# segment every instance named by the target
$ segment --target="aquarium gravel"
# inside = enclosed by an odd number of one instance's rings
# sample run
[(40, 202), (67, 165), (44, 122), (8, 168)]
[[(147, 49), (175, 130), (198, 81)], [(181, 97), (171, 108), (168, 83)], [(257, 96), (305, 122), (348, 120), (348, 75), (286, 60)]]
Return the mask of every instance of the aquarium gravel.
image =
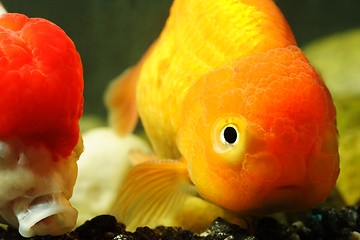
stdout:
[(355, 206), (339, 209), (317, 207), (312, 209), (312, 214), (305, 222), (297, 221), (289, 225), (282, 224), (273, 218), (269, 217), (264, 217), (257, 220), (251, 230), (242, 229), (237, 225), (231, 224), (221, 218), (217, 218), (203, 233), (197, 234), (191, 231), (176, 227), (165, 227), (161, 226), (154, 229), (146, 227), (140, 227), (134, 232), (126, 232), (124, 224), (118, 223), (114, 217), (110, 215), (100, 215), (86, 222), (73, 231), (67, 234), (59, 236), (41, 236), (29, 238), (25, 238), (21, 237), (16, 229), (10, 227), (6, 230), (0, 227), (0, 240), (26, 239), (43, 240), (90, 240), (94, 239), (125, 240), (151, 240), (155, 239), (160, 240), (195, 240), (199, 239), (210, 240), (292, 240), (301, 240), (305, 239), (316, 240), (342, 240), (353, 240), (360, 239), (360, 228), (359, 207)]

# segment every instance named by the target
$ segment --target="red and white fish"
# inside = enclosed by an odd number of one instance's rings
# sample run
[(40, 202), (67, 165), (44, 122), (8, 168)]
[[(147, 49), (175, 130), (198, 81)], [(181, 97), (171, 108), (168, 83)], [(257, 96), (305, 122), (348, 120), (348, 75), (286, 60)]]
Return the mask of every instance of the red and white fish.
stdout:
[(44, 19), (36, 18), (29, 18), (22, 14), (10, 13), (0, 15), (0, 221), (19, 228), (19, 232), (26, 237), (37, 235), (53, 235), (62, 234), (72, 229), (76, 222), (77, 212), (70, 204), (68, 200), (71, 196), (77, 173), (77, 161), (83, 149), (82, 140), (79, 130), (78, 121), (82, 115), (83, 105), (83, 71), (80, 57), (73, 43), (63, 30), (54, 24)]

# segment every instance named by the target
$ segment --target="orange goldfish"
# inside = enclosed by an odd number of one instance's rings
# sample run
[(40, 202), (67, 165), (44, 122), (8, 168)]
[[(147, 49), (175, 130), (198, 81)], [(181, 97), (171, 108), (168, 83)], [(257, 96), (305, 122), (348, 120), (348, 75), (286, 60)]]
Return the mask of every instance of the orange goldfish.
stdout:
[(122, 78), (111, 85), (107, 94), (107, 103), (111, 112), (110, 119), (119, 133), (125, 134), (133, 129), (139, 115), (158, 159), (144, 162), (133, 167), (128, 174), (115, 205), (119, 220), (130, 226), (146, 225), (180, 207), (188, 194), (197, 194), (206, 200), (236, 214), (266, 214), (278, 211), (307, 209), (324, 201), (333, 189), (339, 173), (339, 162), (335, 108), (330, 93), (321, 78), (298, 47), (290, 28), (277, 6), (270, 0), (221, 0), (217, 1), (197, 0), (175, 1), (171, 8), (170, 15), (160, 35), (137, 65), (123, 74)]

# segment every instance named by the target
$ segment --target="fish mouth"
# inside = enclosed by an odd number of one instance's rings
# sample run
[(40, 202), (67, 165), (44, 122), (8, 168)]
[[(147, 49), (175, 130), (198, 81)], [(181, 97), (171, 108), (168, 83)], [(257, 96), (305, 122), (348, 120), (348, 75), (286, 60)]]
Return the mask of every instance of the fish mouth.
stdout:
[(263, 200), (265, 205), (269, 208), (273, 210), (285, 210), (292, 209), (299, 203), (304, 200), (304, 196), (305, 196), (303, 189), (300, 185), (283, 185), (285, 186), (280, 186), (276, 187), (272, 190), (265, 196)]
[(285, 185), (281, 186), (278, 186), (271, 189), (271, 190), (264, 194), (258, 206), (247, 213), (258, 215), (266, 215), (284, 211), (295, 210), (300, 203), (304, 200), (304, 196), (302, 187), (298, 185)]
[(303, 188), (299, 185), (283, 185), (274, 187), (266, 193), (263, 196), (257, 207), (248, 212), (249, 214), (262, 215), (266, 215), (284, 211), (295, 210), (299, 207), (296, 207), (303, 201), (305, 196)]
[(286, 185), (282, 186), (279, 186), (275, 188), (275, 190), (280, 191), (298, 191), (302, 189), (300, 185)]
[(303, 188), (299, 185), (283, 185), (285, 186), (281, 186), (275, 187), (271, 192), (270, 190), (270, 195), (279, 195), (280, 199), (282, 197), (286, 198), (287, 197), (291, 198), (295, 195), (303, 194)]
[(14, 202), (13, 211), (18, 220), (20, 234), (25, 237), (31, 237), (37, 235), (61, 235), (71, 230), (75, 225), (77, 217), (77, 212), (71, 205), (65, 196), (60, 193), (55, 193), (51, 194), (47, 194), (31, 198), (25, 198), (21, 197)]

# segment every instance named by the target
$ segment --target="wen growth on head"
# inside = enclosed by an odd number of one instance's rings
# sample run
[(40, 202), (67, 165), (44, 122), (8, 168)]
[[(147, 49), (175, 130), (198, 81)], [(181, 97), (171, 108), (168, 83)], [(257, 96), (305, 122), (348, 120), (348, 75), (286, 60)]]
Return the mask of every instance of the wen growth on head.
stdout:
[(77, 173), (77, 166), (76, 162), (82, 151), (82, 140), (79, 130), (78, 121), (82, 115), (83, 103), (83, 72), (80, 57), (69, 37), (56, 25), (44, 19), (36, 18), (29, 18), (21, 14), (5, 13), (0, 16), (0, 171), (0, 221), (18, 228), (22, 236), (29, 237), (36, 235), (54, 235), (66, 233), (74, 227), (77, 217), (77, 212), (68, 201), (71, 196)]
[(129, 172), (114, 208), (118, 218), (131, 228), (142, 225), (156, 225), (158, 219), (178, 210), (188, 194), (193, 194), (193, 188), (204, 199), (236, 214), (266, 214), (279, 211), (307, 209), (326, 200), (335, 185), (339, 172), (339, 162), (335, 108), (330, 93), (321, 78), (298, 47), (289, 26), (277, 6), (270, 0), (221, 0), (217, 1), (197, 0), (175, 1), (163, 31), (138, 64), (123, 74), (121, 79), (111, 85), (107, 98), (112, 123), (119, 132), (125, 134), (133, 129), (139, 115), (158, 159), (138, 164)]

